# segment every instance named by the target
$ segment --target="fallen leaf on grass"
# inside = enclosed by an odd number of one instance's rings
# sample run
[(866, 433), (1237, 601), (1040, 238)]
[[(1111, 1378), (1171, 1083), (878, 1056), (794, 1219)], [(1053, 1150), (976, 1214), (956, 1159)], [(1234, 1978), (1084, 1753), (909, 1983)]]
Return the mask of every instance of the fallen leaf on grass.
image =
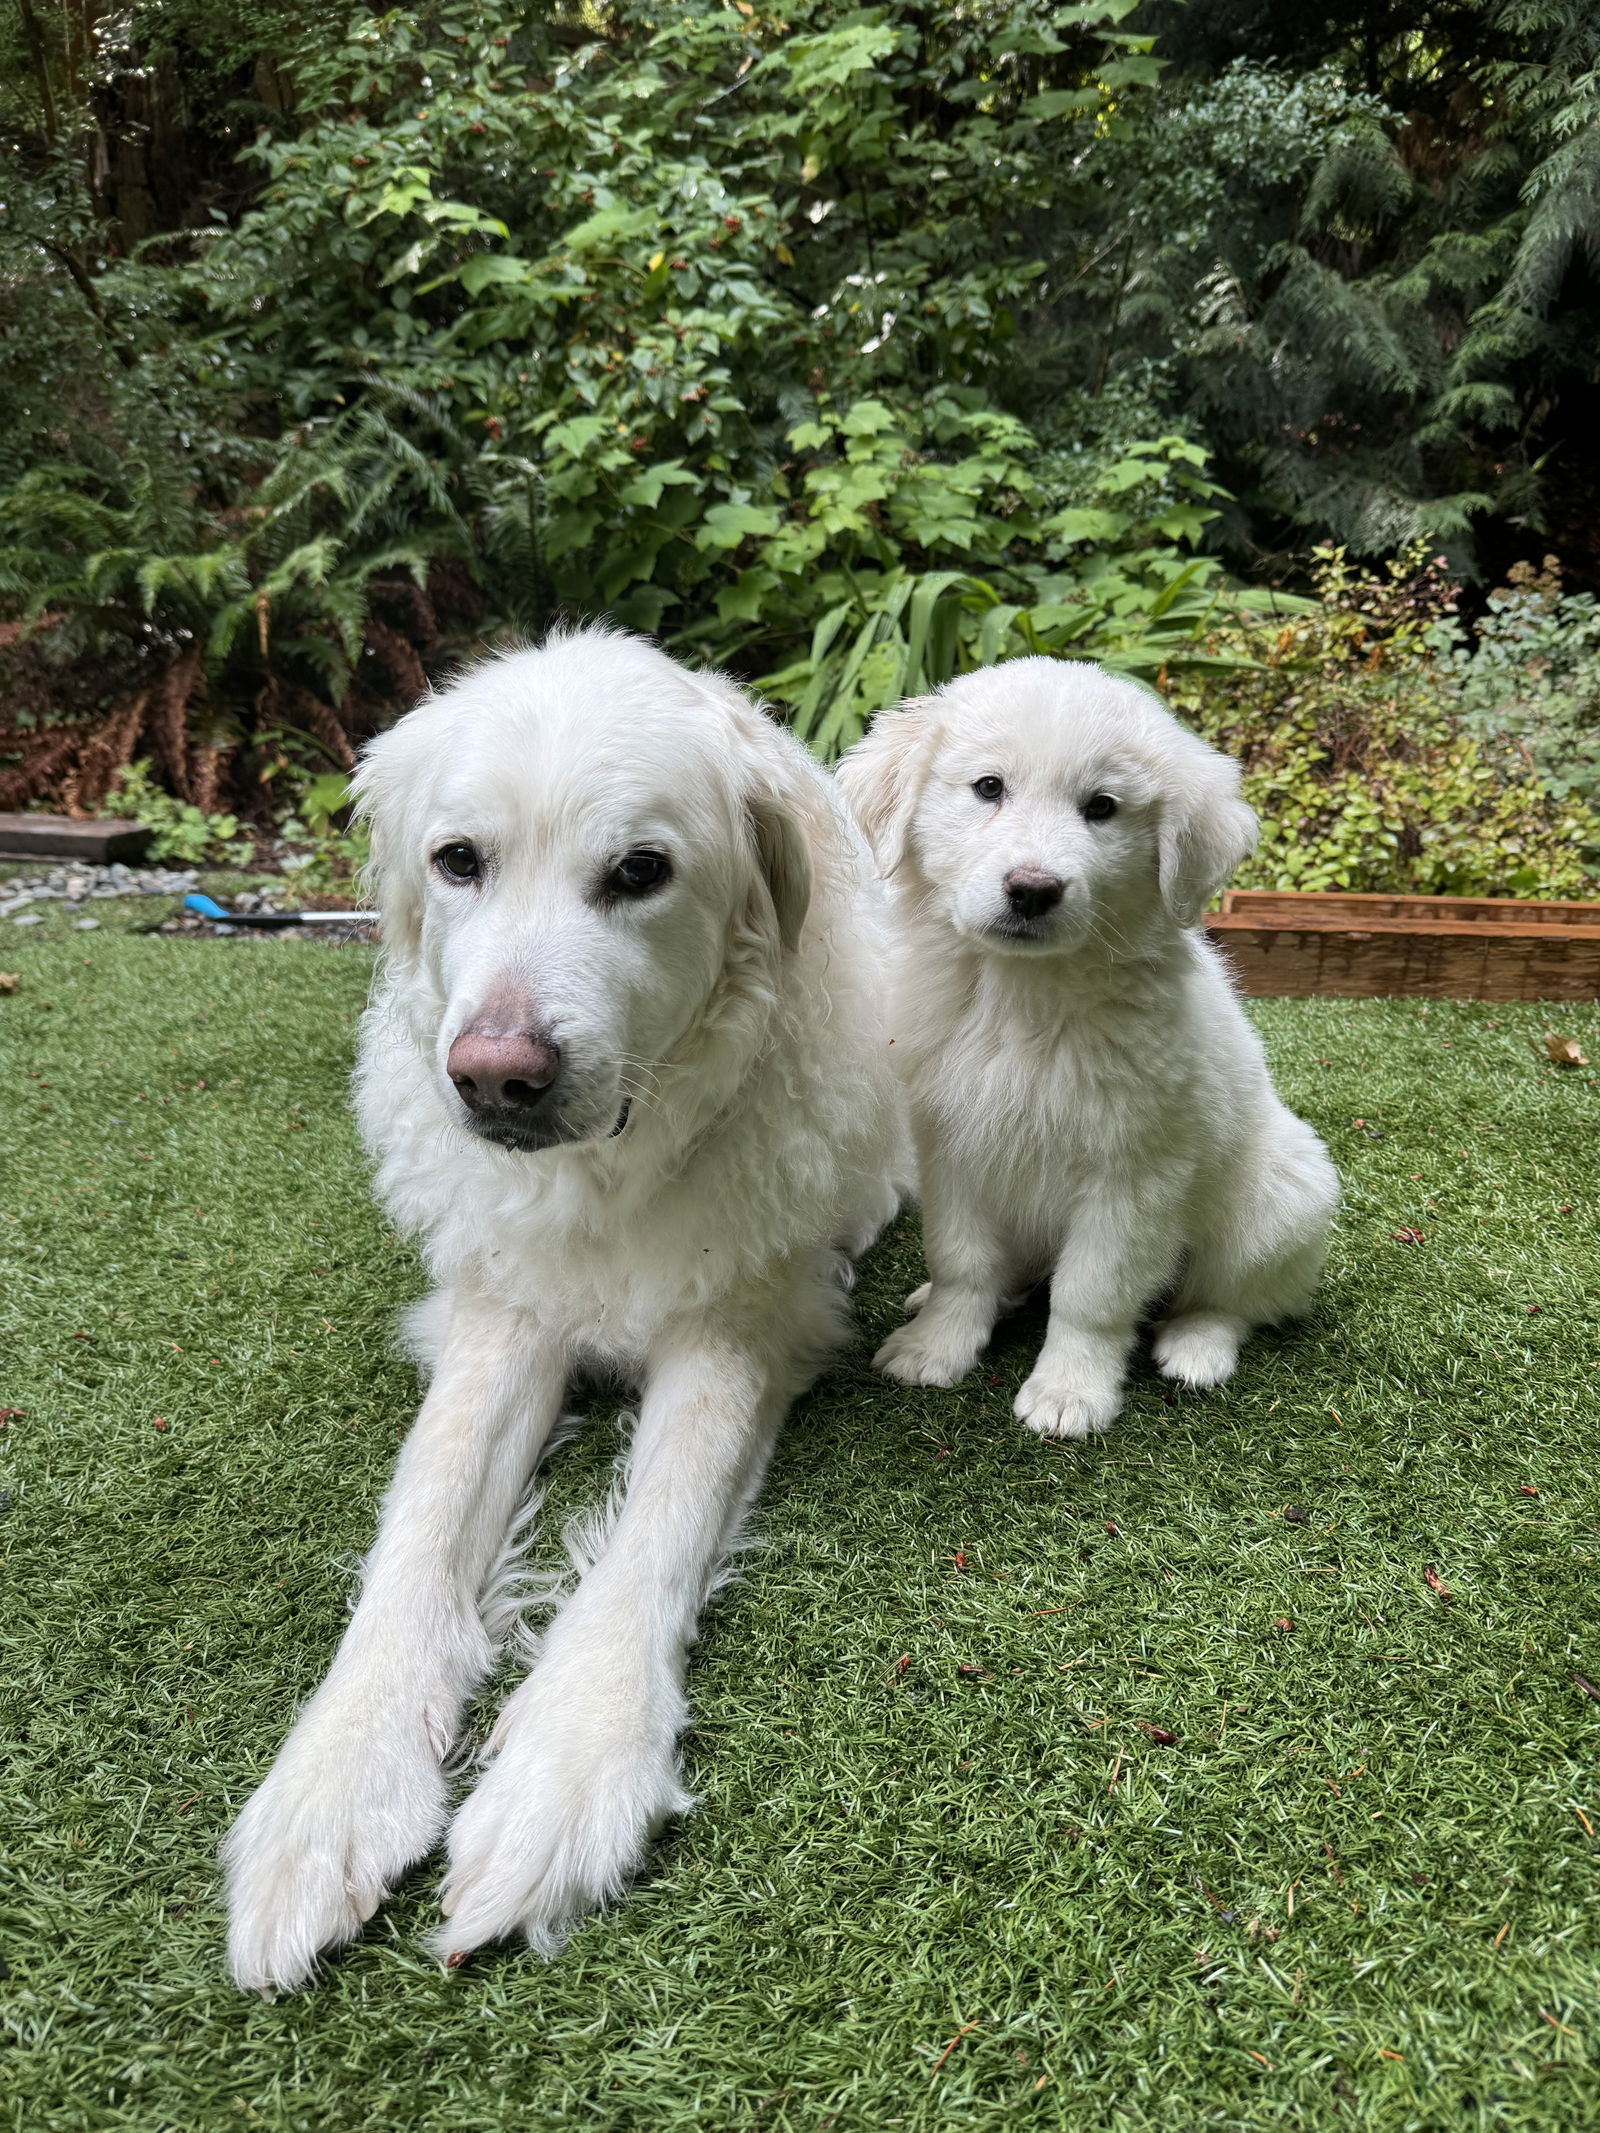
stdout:
[(978, 1664), (958, 1663), (956, 1670), (959, 1677), (966, 1678), (986, 1678), (986, 1670)]
[(1580, 1673), (1574, 1671), (1569, 1677), (1571, 1681), (1583, 1694), (1596, 1702), (1600, 1702), (1600, 1688)]
[(963, 2025), (946, 2046), (938, 2059), (933, 2065), (930, 2071), (935, 2074), (941, 2070), (962, 2040), (981, 2025), (975, 2021)]
[(1433, 1592), (1442, 1598), (1449, 1598), (1453, 1596), (1450, 1588), (1432, 1565), (1424, 1565), (1423, 1574), (1426, 1583)]
[(1535, 1499), (1540, 1492), (1534, 1485), (1526, 1484), (1518, 1484), (1518, 1494)]
[(1178, 1745), (1181, 1737), (1167, 1728), (1143, 1721), (1136, 1721), (1138, 1728), (1159, 1745)]
[(26, 1411), (18, 1407), (0, 1407), (0, 1428), (5, 1428), (13, 1421), (25, 1418)]
[(896, 1678), (901, 1678), (908, 1672), (912, 1664), (911, 1654), (900, 1655), (895, 1663), (893, 1671)]
[(0, 971), (0, 995), (13, 995), (19, 990), (20, 982), (20, 973)]
[(1292, 1633), (1296, 1627), (1295, 1618), (1280, 1615), (1274, 1618), (1274, 1625), (1279, 1632), (1285, 1634)]
[(1547, 1032), (1544, 1036), (1544, 1049), (1549, 1062), (1559, 1066), (1584, 1066), (1590, 1063), (1578, 1039)]
[(1425, 1241), (1425, 1235), (1421, 1230), (1413, 1227), (1404, 1227), (1388, 1233), (1391, 1240), (1412, 1245), (1422, 1245)]
[(168, 1430), (170, 1425), (164, 1416), (158, 1415), (153, 1418), (152, 1427), (158, 1432), (164, 1433)]

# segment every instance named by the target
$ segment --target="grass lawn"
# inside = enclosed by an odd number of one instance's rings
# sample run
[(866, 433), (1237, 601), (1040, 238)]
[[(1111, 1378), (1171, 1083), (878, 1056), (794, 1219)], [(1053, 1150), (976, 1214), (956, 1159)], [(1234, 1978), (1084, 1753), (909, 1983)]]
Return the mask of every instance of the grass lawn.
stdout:
[[(690, 1780), (704, 1798), (623, 1909), (586, 1925), (554, 1964), (510, 1948), (445, 1978), (423, 1952), (436, 1867), (426, 1867), (316, 1988), (269, 2006), (224, 1982), (215, 1845), (328, 1660), (414, 1391), (388, 1330), (418, 1271), (371, 1207), (342, 1092), (371, 962), (359, 948), (133, 937), (108, 920), (100, 933), (0, 928), (0, 962), (23, 981), (0, 1005), (0, 1404), (19, 1410), (0, 1434), (5, 1805), (0, 1830), (0, 2127), (39, 2128), (990, 2128), (1574, 2128), (1600, 2124), (1600, 1702), (1572, 1676), (1600, 1684), (1599, 1094), (1593, 1069), (1547, 1067), (1528, 1039), (1555, 1028), (1600, 1058), (1596, 1010), (1277, 1002), (1257, 1010), (1285, 1093), (1330, 1139), (1348, 1195), (1315, 1320), (1256, 1340), (1224, 1392), (1173, 1396), (1141, 1367), (1122, 1422), (1090, 1448), (1041, 1445), (1008, 1412), (1042, 1330), (1037, 1313), (1004, 1328), (985, 1373), (949, 1394), (889, 1388), (865, 1364), (919, 1273), (915, 1224), (901, 1223), (862, 1273), (860, 1344), (793, 1415), (743, 1577), (714, 1607), (694, 1661)], [(602, 1489), (618, 1441), (609, 1404), (556, 1465), (545, 1533)]]

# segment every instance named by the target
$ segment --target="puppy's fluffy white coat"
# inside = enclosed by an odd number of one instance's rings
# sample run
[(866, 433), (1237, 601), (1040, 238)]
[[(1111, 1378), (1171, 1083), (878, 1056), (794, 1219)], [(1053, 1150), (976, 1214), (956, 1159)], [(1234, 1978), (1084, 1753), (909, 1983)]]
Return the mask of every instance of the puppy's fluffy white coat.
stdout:
[[(843, 1252), (861, 1249), (892, 1209), (898, 1106), (880, 1024), (870, 859), (828, 783), (802, 749), (725, 683), (688, 673), (642, 641), (589, 630), (483, 666), (371, 745), (358, 780), (373, 834), (385, 946), (383, 982), (361, 1028), (357, 1107), (385, 1208), (423, 1247), (435, 1292), (414, 1323), (434, 1365), (428, 1394), (398, 1462), (353, 1617), (330, 1670), (226, 1841), (230, 1960), (240, 1984), (269, 1991), (304, 1981), (321, 1951), (349, 1938), (450, 1822), (441, 1952), (450, 1958), (512, 1931), (551, 1951), (578, 1914), (619, 1891), (661, 1819), (689, 1805), (677, 1772), (685, 1657), (707, 1589), (762, 1475), (780, 1417), (841, 1333)], [(501, 1711), (485, 1773), (450, 1821), (445, 1760), (493, 1652), (482, 1603), (573, 1369), (599, 1365), (641, 1391), (626, 1492), (602, 1546), (545, 1635), (536, 1666)], [(535, 1030), (559, 1048), (560, 1073), (532, 1114), (543, 1145), (500, 1145), (452, 1085), (451, 1046), (487, 1020), (496, 1032)], [(670, 878), (643, 895), (617, 888), (618, 860), (642, 847), (669, 860)], [(466, 848), (482, 863), (474, 879), (450, 875)]]
[(1048, 1274), (1051, 1300), (1047, 1339), (1014, 1409), (1039, 1434), (1073, 1439), (1106, 1428), (1120, 1407), (1125, 1366), (1144, 1308), (1167, 1299), (1154, 1354), (1163, 1373), (1193, 1387), (1224, 1381), (1250, 1328), (1303, 1310), (1319, 1275), (1338, 1188), (1321, 1141), (1277, 1099), (1256, 1037), (1196, 921), (1256, 837), (1234, 765), (1179, 725), (1149, 693), (1089, 665), (1033, 657), (974, 674), (880, 718), (840, 768), (839, 780), (894, 889), (890, 1029), (916, 1136), (929, 1283), (907, 1302), (916, 1315), (880, 1349), (878, 1367), (909, 1384), (952, 1385), (973, 1366), (1007, 1300)]

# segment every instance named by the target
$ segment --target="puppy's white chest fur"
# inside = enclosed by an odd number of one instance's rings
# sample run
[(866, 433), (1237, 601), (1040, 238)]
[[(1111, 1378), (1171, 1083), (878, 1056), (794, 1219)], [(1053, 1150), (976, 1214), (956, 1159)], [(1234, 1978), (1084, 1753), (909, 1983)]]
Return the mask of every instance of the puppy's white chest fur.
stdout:
[(981, 954), (937, 960), (922, 953), (913, 930), (902, 944), (893, 990), (895, 1055), (926, 1155), (957, 1172), (960, 1193), (982, 1204), (1032, 1254), (1054, 1251), (1080, 1199), (1144, 1161), (1193, 1168), (1196, 1150), (1182, 1122), (1204, 1106), (1202, 1062), (1182, 1026), (1183, 966), (1137, 980), (1074, 972), (1055, 961), (1003, 960)]

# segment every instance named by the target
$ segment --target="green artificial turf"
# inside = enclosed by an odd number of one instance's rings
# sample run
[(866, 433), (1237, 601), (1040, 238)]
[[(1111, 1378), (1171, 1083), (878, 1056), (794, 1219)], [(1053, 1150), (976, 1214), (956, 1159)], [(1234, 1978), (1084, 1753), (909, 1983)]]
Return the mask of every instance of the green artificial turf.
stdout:
[[(312, 1990), (266, 2005), (224, 1981), (215, 1845), (331, 1653), (414, 1390), (388, 1332), (418, 1270), (370, 1206), (343, 1095), (368, 953), (288, 941), (196, 942), (50, 930), (0, 941), (22, 989), (0, 1003), (4, 1108), (0, 1404), (24, 1410), (0, 1433), (5, 1681), (0, 2126), (34, 2128), (1177, 2128), (1570, 2128), (1600, 2124), (1597, 1934), (1600, 1720), (1597, 1606), (1597, 1109), (1594, 1070), (1548, 1066), (1530, 1040), (1555, 1029), (1600, 1058), (1594, 1009), (1274, 1003), (1257, 1009), (1284, 1092), (1329, 1138), (1347, 1181), (1343, 1218), (1314, 1320), (1252, 1341), (1235, 1382), (1215, 1395), (1171, 1395), (1141, 1364), (1121, 1423), (1093, 1446), (1042, 1445), (1008, 1413), (1041, 1331), (1037, 1310), (1006, 1327), (983, 1374), (949, 1394), (891, 1389), (865, 1363), (919, 1273), (914, 1224), (900, 1223), (863, 1270), (860, 1343), (794, 1413), (741, 1578), (714, 1606), (693, 1663), (695, 1816), (665, 1838), (629, 1903), (583, 1928), (553, 1964), (513, 1947), (445, 1978), (424, 1953), (437, 1864), (429, 1864)], [(603, 1487), (617, 1440), (611, 1402), (556, 1466), (542, 1543)]]

